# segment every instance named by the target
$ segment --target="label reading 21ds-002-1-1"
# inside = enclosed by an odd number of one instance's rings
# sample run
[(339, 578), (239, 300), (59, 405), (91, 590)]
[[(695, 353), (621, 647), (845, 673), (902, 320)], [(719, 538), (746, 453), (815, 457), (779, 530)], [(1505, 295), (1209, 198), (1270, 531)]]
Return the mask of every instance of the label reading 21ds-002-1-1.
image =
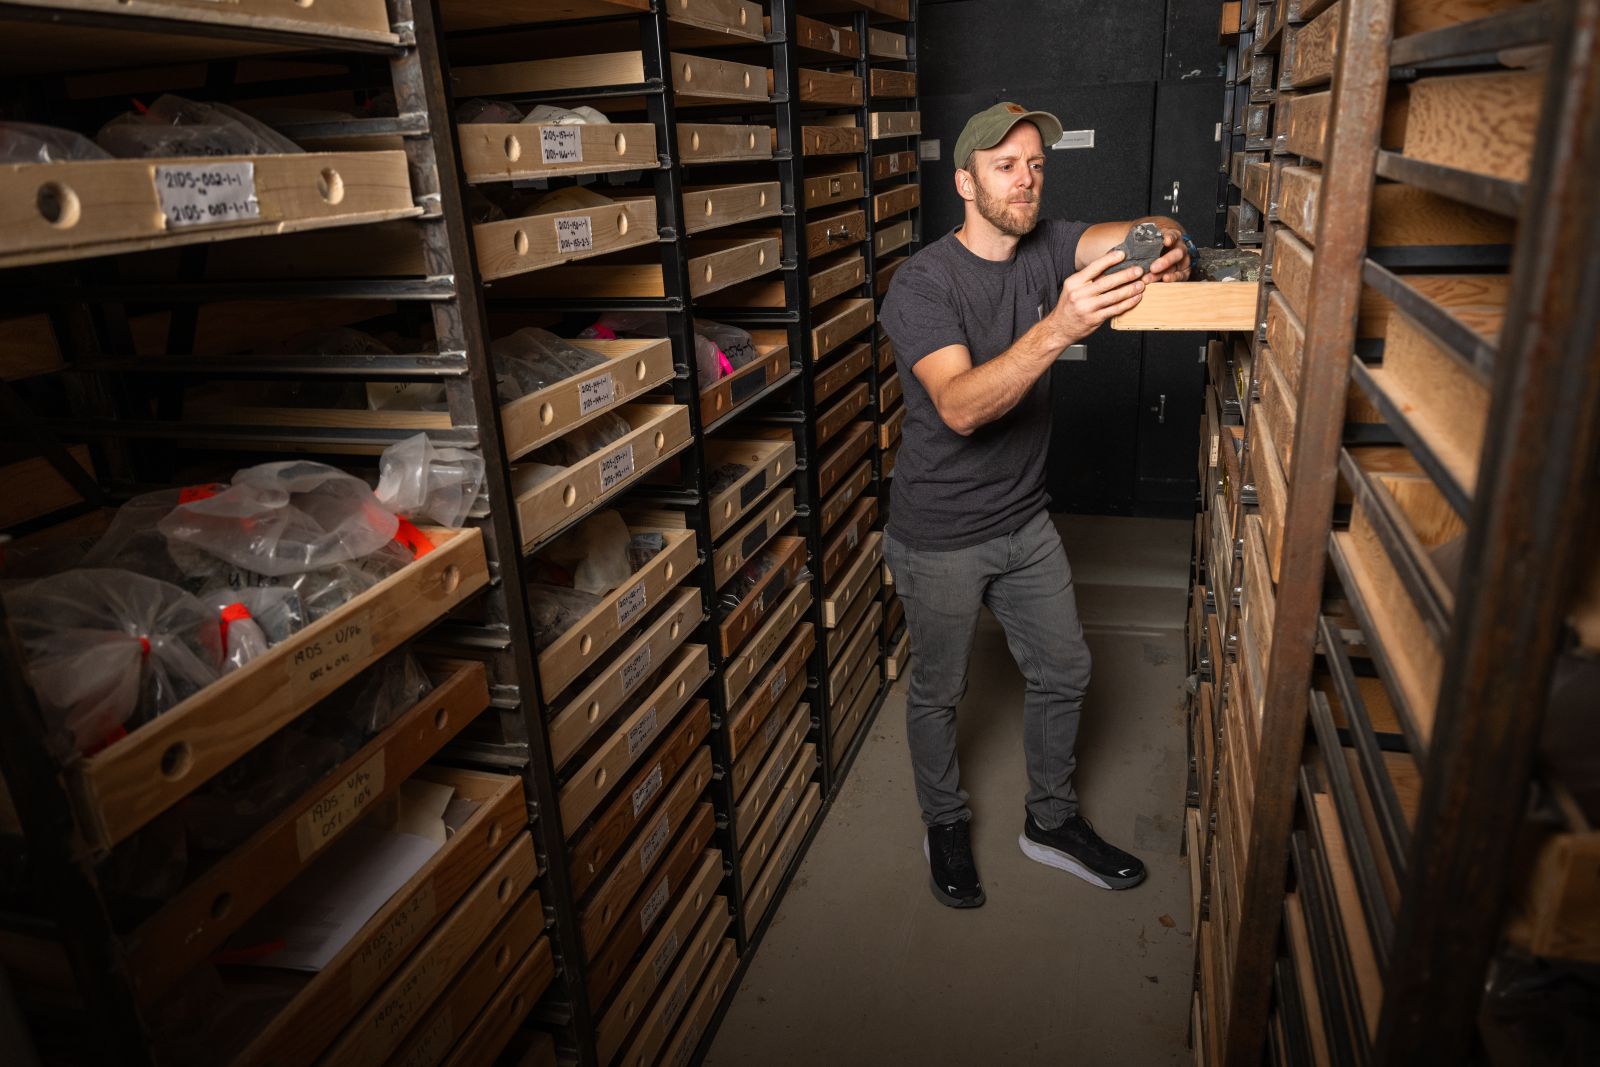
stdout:
[(227, 162), (155, 166), (154, 179), (164, 225), (168, 228), (234, 223), (259, 219), (261, 213), (256, 188), (253, 162)]

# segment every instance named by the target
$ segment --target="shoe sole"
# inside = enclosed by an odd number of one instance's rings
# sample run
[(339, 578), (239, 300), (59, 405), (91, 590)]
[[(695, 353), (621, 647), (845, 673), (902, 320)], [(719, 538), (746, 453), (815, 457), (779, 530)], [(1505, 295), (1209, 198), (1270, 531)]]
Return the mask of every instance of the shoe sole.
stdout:
[(1096, 873), (1065, 852), (1031, 840), (1024, 832), (1018, 839), (1023, 854), (1036, 862), (1071, 874), (1099, 888), (1110, 890), (1122, 890), (1134, 887), (1145, 880), (1144, 873), (1135, 878), (1113, 879)]
[[(978, 897), (967, 899), (952, 896), (946, 893), (933, 878), (930, 871), (930, 887), (936, 899), (945, 906), (958, 909), (967, 909), (982, 906), (986, 901), (986, 894), (980, 889)], [(925, 836), (924, 845), (924, 854), (931, 866), (931, 857), (929, 847)]]

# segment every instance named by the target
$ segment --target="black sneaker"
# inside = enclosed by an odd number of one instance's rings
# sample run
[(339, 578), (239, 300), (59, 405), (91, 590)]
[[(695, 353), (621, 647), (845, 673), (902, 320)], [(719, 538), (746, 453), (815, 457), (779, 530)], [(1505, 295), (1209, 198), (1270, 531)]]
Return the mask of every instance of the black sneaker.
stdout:
[(1147, 875), (1142, 861), (1103, 841), (1088, 821), (1080, 815), (1072, 816), (1058, 829), (1046, 830), (1038, 826), (1030, 812), (1026, 817), (1024, 831), (1019, 840), (1022, 851), (1029, 858), (1051, 867), (1066, 871), (1094, 885), (1108, 889), (1127, 889), (1139, 884)]
[(932, 889), (935, 896), (941, 903), (954, 908), (975, 908), (985, 903), (985, 898), (972, 856), (969, 825), (967, 820), (958, 820), (952, 823), (929, 826), (925, 840), (924, 852), (930, 863)]

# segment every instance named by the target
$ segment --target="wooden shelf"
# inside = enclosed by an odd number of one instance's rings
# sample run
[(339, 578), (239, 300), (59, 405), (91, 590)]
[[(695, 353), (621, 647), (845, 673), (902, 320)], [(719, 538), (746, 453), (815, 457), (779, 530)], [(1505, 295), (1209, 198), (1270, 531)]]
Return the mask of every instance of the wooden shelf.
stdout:
[(676, 137), (680, 161), (686, 165), (771, 160), (775, 133), (772, 128), (764, 125), (746, 125), (711, 123), (680, 123), (676, 126)]
[(673, 34), (674, 41), (692, 44), (733, 46), (750, 43), (765, 43), (766, 25), (760, 4), (747, 0), (677, 0), (664, 11), (669, 21), (677, 26), (688, 27), (702, 32), (686, 35), (680, 31)]
[[(822, 457), (819, 474), (819, 490), (825, 497), (841, 484), (847, 474), (852, 474), (851, 483), (846, 483), (844, 488), (849, 489), (859, 471), (856, 467), (857, 462), (866, 456), (871, 446), (873, 431), (873, 424), (863, 421), (855, 424), (834, 449)], [(824, 534), (831, 525), (830, 518), (835, 521), (843, 514), (842, 510), (835, 513), (832, 509), (834, 501), (830, 499), (824, 503), (825, 516), (823, 527)]]
[(673, 372), (670, 340), (664, 339), (572, 340), (567, 343), (607, 358), (607, 363), (501, 405), (502, 432), (508, 458), (515, 460), (625, 402), (669, 381)]
[(875, 304), (870, 298), (844, 298), (816, 309), (811, 334), (813, 360), (819, 362), (830, 352), (858, 335), (875, 321)]
[(577, 125), (461, 123), (457, 125), (463, 170), (469, 183), (483, 183), (659, 169), (660, 164), (655, 127), (649, 123), (593, 124)]
[(920, 206), (920, 182), (911, 181), (885, 190), (874, 195), (873, 200), (873, 218), (876, 223), (907, 212)]
[(750, 793), (753, 786), (769, 783), (768, 755), (780, 749), (787, 749), (796, 754), (805, 744), (811, 728), (809, 706), (798, 702), (798, 697), (805, 687), (791, 683), (790, 690), (796, 690), (793, 706), (783, 708), (788, 699), (782, 700), (738, 760), (734, 762), (730, 777), (735, 804), (741, 804)]
[[(451, 72), (452, 86), (457, 97), (562, 93), (581, 95), (600, 87), (645, 86), (643, 53), (638, 50), (610, 53), (459, 67)], [(708, 57), (672, 52), (675, 101), (679, 106), (711, 105), (729, 102), (768, 101), (768, 68)]]
[(884, 181), (890, 178), (902, 175), (910, 175), (917, 172), (919, 168), (918, 152), (913, 151), (900, 151), (872, 156), (872, 169), (874, 181)]
[(910, 650), (909, 645), (909, 630), (902, 630), (897, 640), (892, 641), (886, 663), (887, 677), (890, 682), (899, 680), (909, 669)]
[(912, 136), (921, 134), (920, 113), (915, 111), (881, 111), (869, 113), (870, 137), (874, 140)]
[(796, 16), (796, 47), (803, 52), (819, 53), (825, 56), (857, 59), (861, 57), (861, 42), (859, 34), (852, 28), (801, 16)]
[(910, 245), (914, 239), (914, 228), (912, 220), (906, 219), (898, 222), (886, 224), (877, 229), (874, 235), (874, 248), (875, 256), (884, 256)]
[(808, 306), (814, 308), (863, 284), (865, 277), (865, 258), (858, 253), (849, 253), (825, 266), (819, 263), (819, 268), (811, 271), (807, 280), (808, 288)]
[(830, 539), (824, 549), (820, 578), (826, 587), (855, 554), (856, 549), (878, 519), (878, 497), (866, 497), (859, 500), (842, 527), (830, 532)]

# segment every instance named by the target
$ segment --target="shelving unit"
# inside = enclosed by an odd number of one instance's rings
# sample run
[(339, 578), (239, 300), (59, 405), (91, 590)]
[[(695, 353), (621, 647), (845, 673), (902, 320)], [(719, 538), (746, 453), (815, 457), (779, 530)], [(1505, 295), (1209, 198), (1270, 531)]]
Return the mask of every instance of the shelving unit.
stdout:
[(1207, 506), (1199, 519), (1190, 633), (1200, 684), (1191, 715), (1195, 785), (1187, 845), (1197, 884), (1194, 1046), (1200, 1063), (1389, 1063), (1495, 1061), (1501, 1039), (1482, 1003), (1500, 968), (1531, 955), (1550, 967), (1600, 956), (1579, 915), (1600, 889), (1572, 860), (1595, 846), (1590, 817), (1565, 789), (1558, 759), (1535, 770), (1555, 673), (1592, 659), (1594, 491), (1597, 338), (1573, 270), (1597, 224), (1585, 188), (1600, 147), (1590, 116), (1600, 90), (1590, 41), (1600, 10), (1590, 2), (1487, 5), (1345, 0), (1236, 6), (1229, 100), (1230, 237), (1261, 244), (1265, 265), (1254, 331), (1213, 340), (1201, 461)]

